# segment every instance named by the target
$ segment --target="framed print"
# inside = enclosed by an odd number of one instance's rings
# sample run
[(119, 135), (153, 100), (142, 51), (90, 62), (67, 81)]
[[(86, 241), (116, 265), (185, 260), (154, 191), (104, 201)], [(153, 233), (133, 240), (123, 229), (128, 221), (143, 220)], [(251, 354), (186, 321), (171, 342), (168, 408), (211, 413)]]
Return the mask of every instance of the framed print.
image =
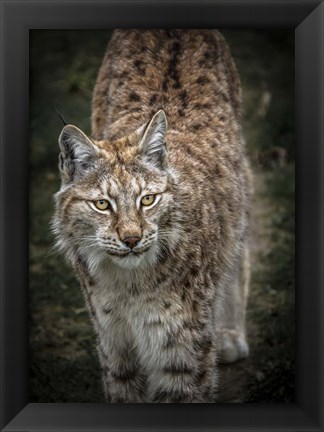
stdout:
[[(322, 233), (323, 63), (323, 2), (318, 1), (198, 2), (89, 2), (26, 1), (22, 2), (2, 1), (1, 96), (1, 362), (1, 431), (38, 430), (267, 430), (323, 430), (323, 340)], [(279, 242), (289, 249), (293, 248), (295, 239), (293, 234), (294, 218), (293, 204), (294, 160), (296, 169), (296, 297), (292, 288), (294, 276), (294, 252), (287, 261), (278, 249), (272, 248), (265, 258), (276, 263), (278, 271), (261, 281), (265, 285), (257, 301), (260, 315), (267, 310), (262, 337), (269, 341), (259, 368), (243, 360), (239, 367), (251, 378), (243, 385), (232, 367), (224, 367), (220, 382), (220, 403), (168, 404), (106, 404), (100, 385), (100, 370), (95, 352), (95, 343), (75, 277), (63, 261), (46, 254), (46, 249), (52, 240), (47, 228), (49, 202), (58, 185), (53, 160), (57, 157), (58, 147), (53, 145), (66, 122), (74, 123), (88, 134), (90, 109), (83, 100), (89, 101), (107, 42), (115, 28), (122, 29), (180, 29), (220, 30), (229, 44), (243, 82), (262, 64), (257, 99), (252, 91), (246, 98), (255, 121), (262, 124), (263, 132), (255, 139), (248, 123), (245, 127), (249, 142), (258, 141), (256, 150), (250, 151), (254, 163), (266, 168), (277, 200), (290, 200), (290, 211), (281, 212), (280, 206), (274, 209), (276, 223), (285, 228)], [(163, 129), (164, 115), (159, 111), (146, 129), (141, 142), (151, 145), (147, 140), (156, 124)], [(247, 34), (244, 55), (251, 69), (246, 68), (235, 51), (235, 40), (243, 44), (242, 34)], [(173, 54), (169, 67), (173, 85), (180, 84)], [(267, 68), (277, 74), (273, 88), (267, 86)], [(100, 199), (91, 203), (96, 207), (95, 212), (102, 214), (107, 203)], [(262, 122), (265, 114), (273, 117), (273, 128)], [(153, 206), (156, 197), (146, 193), (147, 207)], [(231, 378), (237, 381), (233, 397), (229, 390)], [(249, 53), (257, 45), (259, 49), (254, 63)], [(64, 279), (59, 279), (56, 265), (64, 269)], [(284, 128), (276, 116), (279, 110), (281, 118), (287, 117)], [(271, 91), (283, 87), (284, 98)], [(267, 148), (267, 139), (275, 141), (278, 145)], [(288, 313), (278, 317), (278, 305)], [(71, 314), (60, 307), (66, 300)], [(49, 156), (43, 142), (51, 142)], [(134, 64), (139, 70), (143, 64), (133, 59)], [(132, 94), (131, 102), (138, 101), (138, 94)], [(294, 356), (294, 326), (296, 330), (296, 347)], [(183, 95), (183, 107), (187, 106), (187, 95)], [(258, 348), (257, 342), (251, 342), (249, 347)], [(36, 129), (42, 134), (38, 143)], [(171, 39), (176, 34), (166, 30)], [(61, 72), (66, 64), (66, 78)], [(79, 116), (74, 113), (78, 102)]]

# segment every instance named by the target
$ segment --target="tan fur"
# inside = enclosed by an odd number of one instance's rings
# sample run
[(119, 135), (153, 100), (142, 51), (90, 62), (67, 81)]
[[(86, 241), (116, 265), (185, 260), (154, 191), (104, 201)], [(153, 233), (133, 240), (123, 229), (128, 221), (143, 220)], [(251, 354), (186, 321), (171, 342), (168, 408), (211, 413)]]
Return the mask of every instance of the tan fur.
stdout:
[[(74, 126), (65, 126), (60, 137), (62, 189), (56, 195), (56, 210), (53, 223), (59, 246), (71, 261), (78, 275), (98, 339), (98, 352), (102, 367), (105, 396), (110, 402), (214, 402), (217, 388), (217, 358), (231, 362), (248, 354), (245, 336), (245, 315), (249, 278), (249, 264), (246, 236), (250, 188), (240, 124), (241, 93), (238, 75), (224, 38), (215, 30), (119, 30), (114, 32), (97, 79), (93, 97), (92, 116), (93, 139), (88, 139)], [(158, 201), (151, 209), (141, 206), (141, 196), (157, 193)], [(141, 238), (135, 249), (139, 255), (128, 254), (124, 239)], [(109, 200), (110, 208), (100, 213), (93, 205), (99, 199)]]

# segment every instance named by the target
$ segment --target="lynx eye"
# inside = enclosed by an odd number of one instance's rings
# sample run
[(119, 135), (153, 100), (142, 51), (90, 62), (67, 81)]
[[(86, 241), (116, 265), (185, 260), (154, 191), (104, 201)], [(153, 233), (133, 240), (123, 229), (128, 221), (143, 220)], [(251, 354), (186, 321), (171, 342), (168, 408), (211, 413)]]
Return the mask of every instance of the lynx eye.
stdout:
[(94, 203), (97, 208), (101, 210), (105, 210), (109, 207), (109, 203), (108, 201), (104, 199), (101, 199), (94, 202)]
[(152, 205), (155, 200), (155, 198), (156, 196), (152, 194), (151, 195), (147, 195), (145, 196), (141, 199), (141, 203), (143, 206), (147, 206)]

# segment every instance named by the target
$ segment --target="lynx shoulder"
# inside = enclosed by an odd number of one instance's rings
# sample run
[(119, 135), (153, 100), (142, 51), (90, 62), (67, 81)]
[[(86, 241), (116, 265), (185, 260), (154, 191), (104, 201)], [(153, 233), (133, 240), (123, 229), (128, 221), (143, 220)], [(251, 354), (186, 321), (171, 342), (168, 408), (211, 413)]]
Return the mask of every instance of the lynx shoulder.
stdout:
[(52, 224), (58, 246), (66, 255), (77, 273), (98, 341), (97, 348), (102, 370), (104, 392), (108, 402), (214, 402), (217, 394), (218, 361), (232, 362), (249, 354), (245, 331), (245, 312), (249, 281), (249, 263), (247, 241), (248, 205), (250, 190), (249, 173), (240, 126), (241, 92), (238, 74), (226, 43), (219, 32), (211, 30), (118, 30), (113, 33), (94, 88), (92, 111), (92, 136), (88, 137), (77, 127), (70, 125), (64, 127), (59, 138), (60, 151), (59, 166), (63, 186), (56, 195), (56, 209)]

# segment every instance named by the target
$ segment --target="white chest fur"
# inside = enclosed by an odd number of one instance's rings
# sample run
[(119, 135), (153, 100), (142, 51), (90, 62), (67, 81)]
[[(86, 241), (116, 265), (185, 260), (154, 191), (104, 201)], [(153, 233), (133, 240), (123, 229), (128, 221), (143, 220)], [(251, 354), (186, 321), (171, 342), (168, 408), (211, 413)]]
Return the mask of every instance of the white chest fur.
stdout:
[(165, 365), (165, 359), (161, 354), (169, 336), (178, 332), (187, 316), (182, 308), (177, 294), (167, 295), (164, 290), (160, 292), (153, 283), (154, 277), (150, 272), (141, 270), (132, 272), (118, 271), (113, 268), (104, 268), (97, 275), (98, 282), (92, 288), (91, 298), (96, 317), (99, 340), (101, 347), (107, 355), (120, 355), (123, 350), (135, 350), (143, 366), (149, 369), (156, 368), (161, 360)]

